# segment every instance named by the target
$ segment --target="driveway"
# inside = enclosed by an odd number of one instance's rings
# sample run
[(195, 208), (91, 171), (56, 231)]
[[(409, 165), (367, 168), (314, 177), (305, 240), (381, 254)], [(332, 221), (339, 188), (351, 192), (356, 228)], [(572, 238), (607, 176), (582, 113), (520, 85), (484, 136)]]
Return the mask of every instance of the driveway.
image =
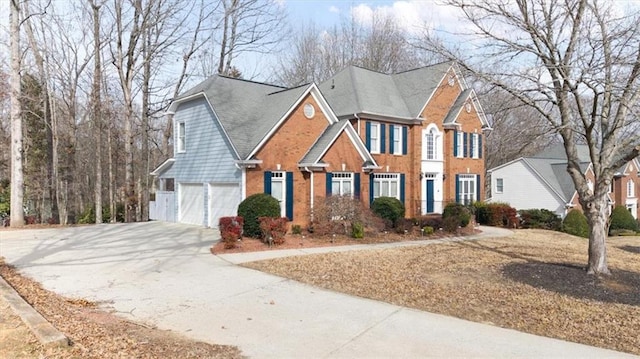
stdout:
[[(155, 222), (142, 223), (88, 226), (59, 229), (0, 231), (0, 255), (27, 275), (42, 283), (45, 288), (69, 297), (81, 297), (98, 302), (127, 318), (177, 332), (197, 340), (238, 346), (245, 355), (256, 358), (450, 357), (626, 357), (626, 354), (575, 344), (415, 310), (320, 289), (279, 277), (234, 265), (266, 254), (229, 255), (221, 257), (211, 255), (209, 249), (218, 236), (217, 231), (194, 226)], [(297, 254), (301, 252), (273, 251), (267, 256)], [(335, 249), (316, 249), (311, 252)]]

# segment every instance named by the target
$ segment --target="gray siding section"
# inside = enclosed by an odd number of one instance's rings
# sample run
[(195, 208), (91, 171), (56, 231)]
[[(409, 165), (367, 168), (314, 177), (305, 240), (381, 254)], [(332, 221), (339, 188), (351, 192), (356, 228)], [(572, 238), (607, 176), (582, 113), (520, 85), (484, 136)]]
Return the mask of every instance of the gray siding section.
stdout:
[[(241, 172), (235, 165), (235, 156), (233, 150), (208, 104), (204, 99), (200, 98), (180, 105), (177, 109), (174, 118), (174, 124), (185, 122), (185, 152), (176, 152), (174, 157), (176, 161), (171, 170), (176, 182), (205, 183), (216, 182), (239, 183), (241, 179)], [(174, 131), (174, 143), (177, 143), (177, 131)]]

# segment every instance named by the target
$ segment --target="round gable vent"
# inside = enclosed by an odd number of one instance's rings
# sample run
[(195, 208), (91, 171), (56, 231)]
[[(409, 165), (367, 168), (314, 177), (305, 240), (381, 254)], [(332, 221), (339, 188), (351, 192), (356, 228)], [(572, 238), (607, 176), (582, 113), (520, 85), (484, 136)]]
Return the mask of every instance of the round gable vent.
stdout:
[(303, 109), (304, 113), (304, 116), (309, 119), (313, 118), (315, 114), (315, 109), (313, 105), (309, 103), (308, 103), (306, 104), (305, 104)]

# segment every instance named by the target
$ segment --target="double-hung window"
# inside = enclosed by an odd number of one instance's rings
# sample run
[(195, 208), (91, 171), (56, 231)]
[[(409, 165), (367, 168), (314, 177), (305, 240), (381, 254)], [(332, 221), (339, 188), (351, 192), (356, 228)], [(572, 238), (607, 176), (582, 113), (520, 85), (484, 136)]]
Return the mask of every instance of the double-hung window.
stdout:
[(635, 185), (632, 179), (627, 182), (627, 197), (630, 198), (635, 197)]
[(380, 153), (380, 145), (381, 141), (380, 136), (381, 132), (380, 131), (380, 124), (376, 123), (371, 123), (370, 126), (370, 135), (369, 139), (370, 143), (370, 151), (373, 153)]
[(479, 134), (471, 134), (471, 157), (475, 159), (479, 158)]
[(177, 135), (177, 148), (178, 152), (185, 152), (186, 150), (186, 131), (185, 122), (178, 122)]
[(431, 129), (427, 134), (425, 138), (426, 144), (426, 159), (428, 160), (432, 160), (436, 159), (436, 145), (435, 143), (436, 139), (435, 130)]
[(503, 193), (504, 187), (504, 182), (503, 178), (497, 178), (496, 181), (496, 193)]
[(457, 147), (456, 152), (456, 157), (461, 158), (465, 157), (464, 156), (464, 133), (462, 132), (456, 132), (455, 135), (457, 136), (456, 143)]
[(391, 128), (393, 132), (392, 134), (393, 142), (393, 154), (398, 155), (402, 155), (403, 153), (403, 145), (402, 140), (403, 142), (402, 126), (392, 126)]
[(400, 199), (400, 174), (386, 174), (374, 174), (373, 179), (373, 198), (384, 197), (392, 197)]
[(354, 191), (353, 190), (354, 186), (353, 181), (353, 173), (341, 172), (333, 172), (332, 175), (331, 190), (331, 194), (335, 195), (348, 196), (353, 196)]

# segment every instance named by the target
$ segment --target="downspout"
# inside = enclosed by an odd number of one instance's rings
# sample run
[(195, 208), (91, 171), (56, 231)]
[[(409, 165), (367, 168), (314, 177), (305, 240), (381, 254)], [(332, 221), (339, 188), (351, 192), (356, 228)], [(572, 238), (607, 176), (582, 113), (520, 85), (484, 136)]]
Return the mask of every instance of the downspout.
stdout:
[(240, 170), (241, 170), (241, 198), (242, 200), (246, 199), (246, 167), (242, 166), (241, 166), (237, 163), (233, 164)]
[(305, 172), (308, 172), (310, 175), (310, 218), (311, 222), (313, 222), (314, 216), (313, 212), (314, 204), (314, 180), (313, 171), (311, 171), (308, 167), (304, 167)]

